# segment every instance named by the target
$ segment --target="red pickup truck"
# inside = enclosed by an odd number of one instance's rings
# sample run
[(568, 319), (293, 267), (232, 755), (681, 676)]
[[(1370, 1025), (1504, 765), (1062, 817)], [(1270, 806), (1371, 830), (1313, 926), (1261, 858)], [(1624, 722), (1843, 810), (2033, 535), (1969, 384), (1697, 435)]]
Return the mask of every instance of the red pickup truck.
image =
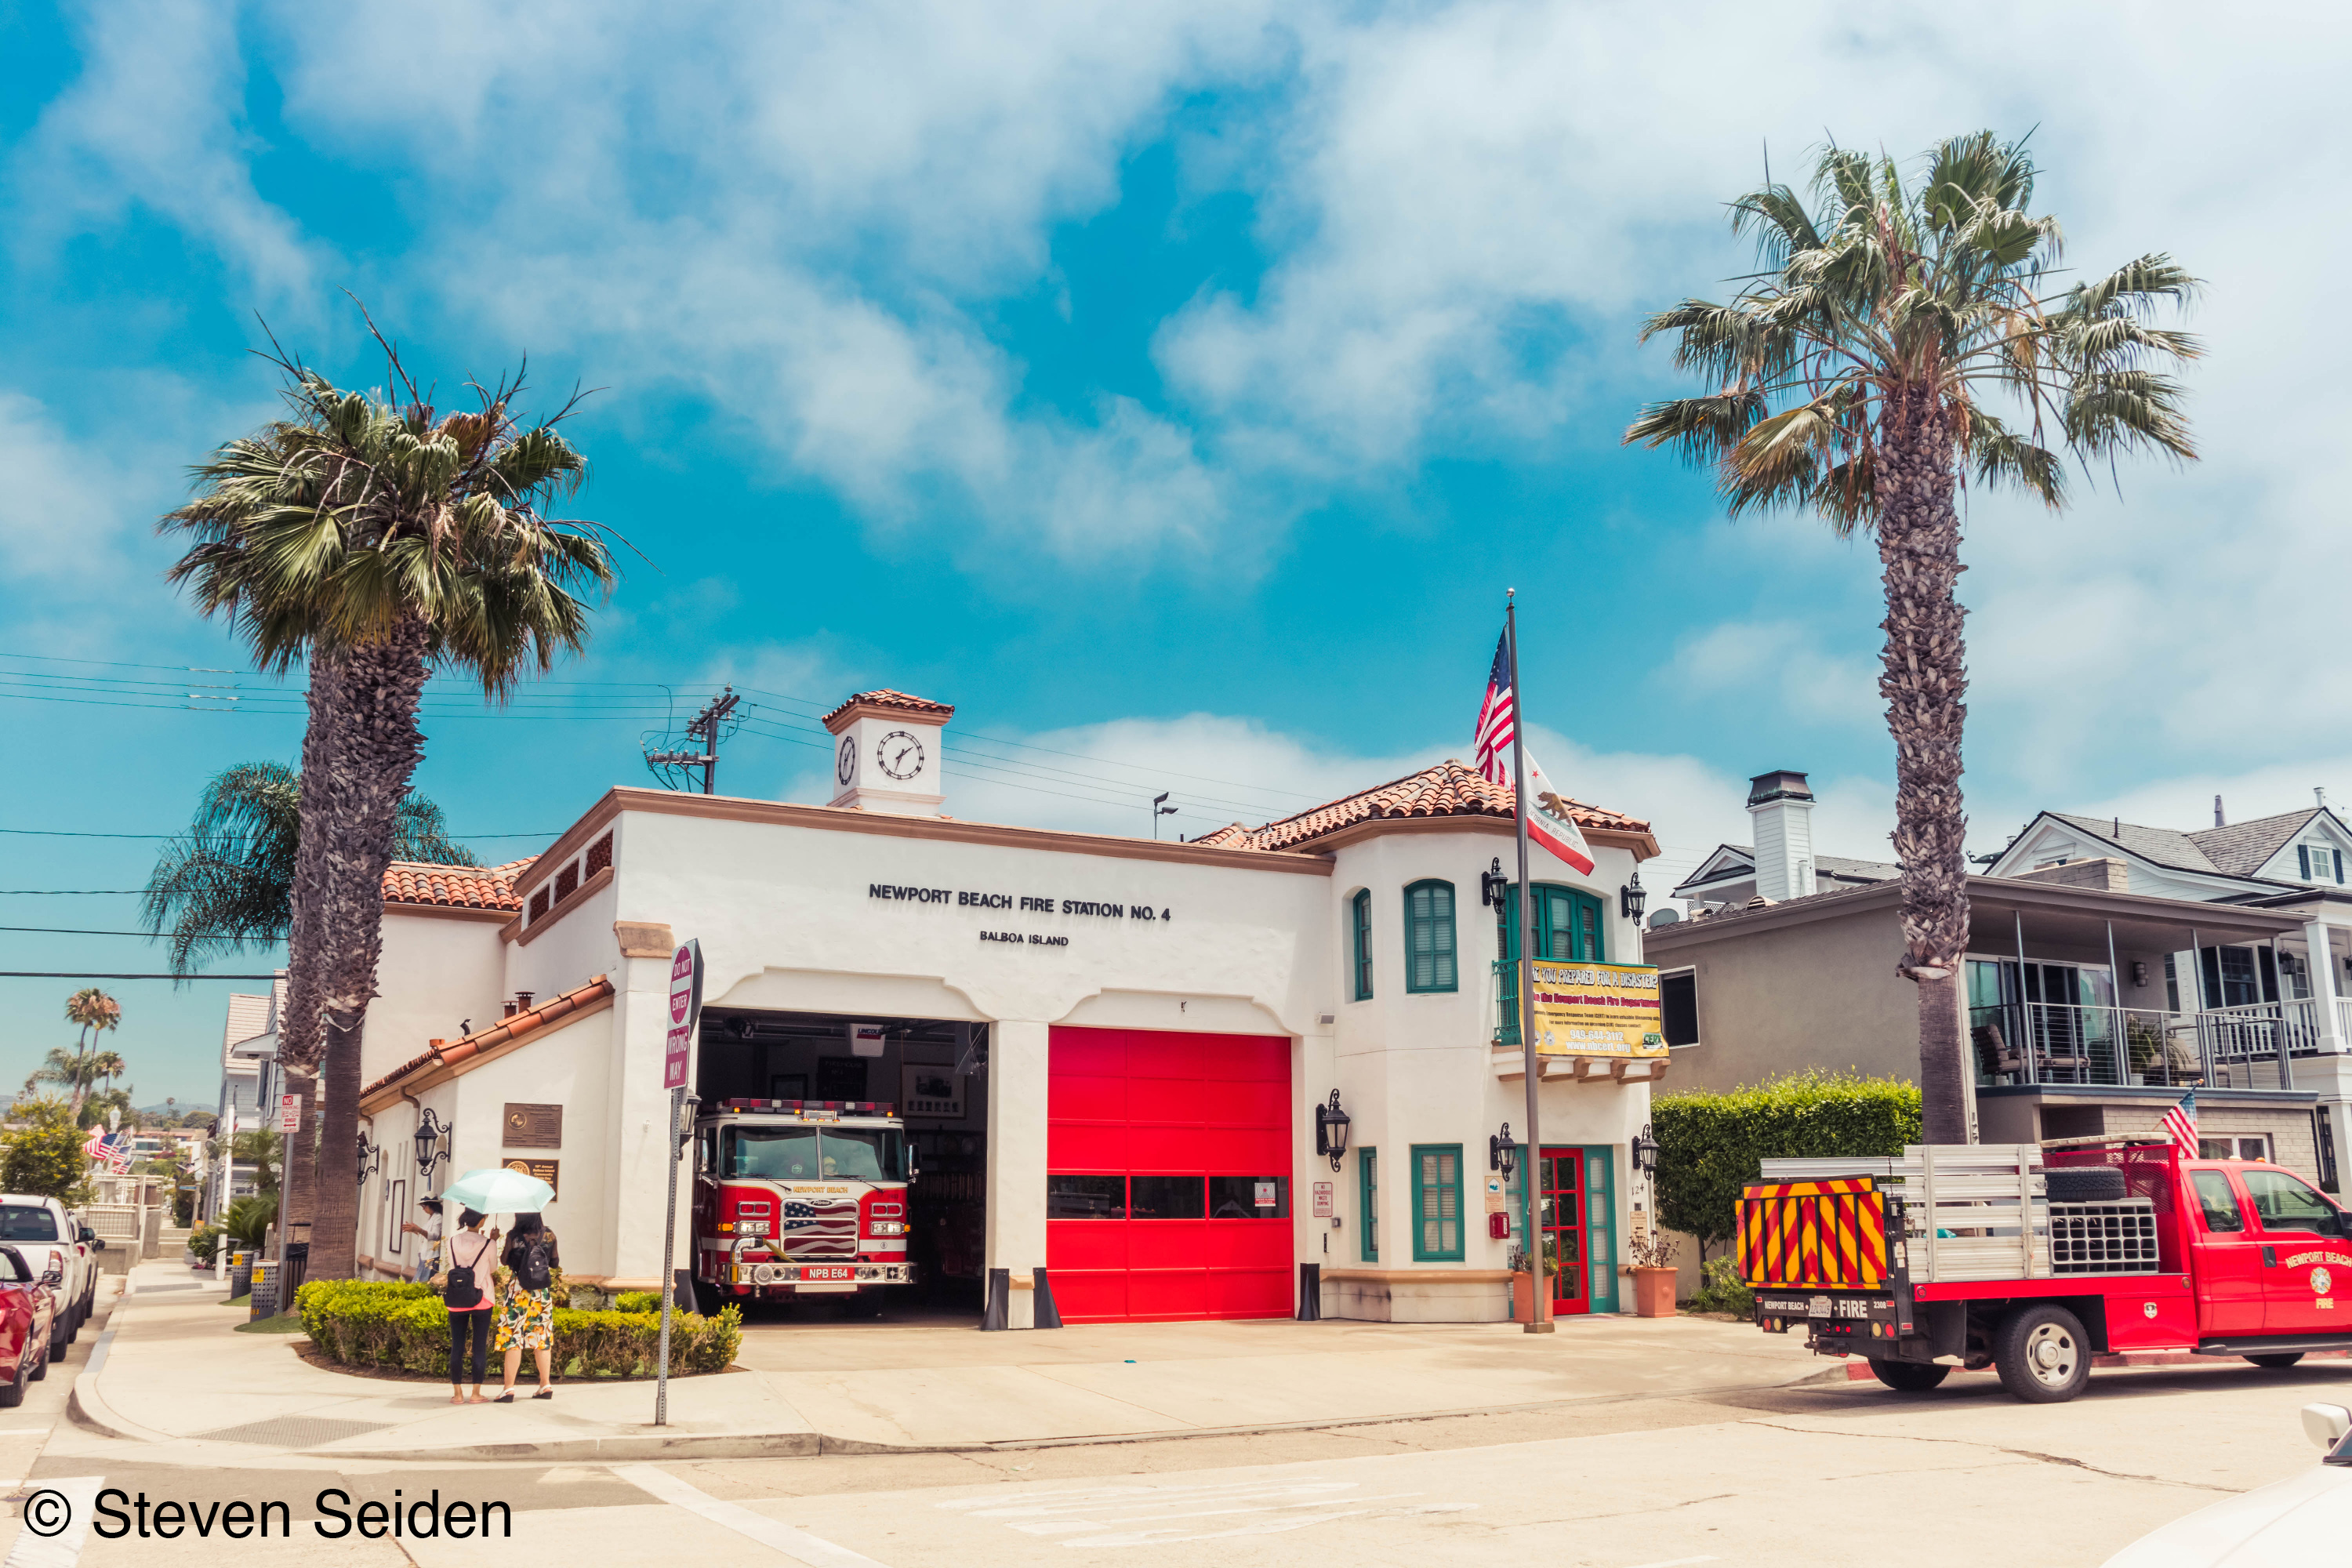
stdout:
[(2178, 1350), (2284, 1368), (2314, 1350), (2352, 1349), (2352, 1215), (2293, 1173), (2267, 1163), (2186, 1159), (2168, 1142), (2117, 1139), (2047, 1146), (1911, 1147), (1901, 1160), (1772, 1162), (1738, 1204), (1738, 1258), (1766, 1331), (1804, 1331), (1818, 1353), (1864, 1356), (1882, 1383), (1914, 1393), (1937, 1387), (1953, 1368), (1995, 1367), (2012, 1395), (2032, 1403), (2069, 1400), (2084, 1387), (2095, 1352)]

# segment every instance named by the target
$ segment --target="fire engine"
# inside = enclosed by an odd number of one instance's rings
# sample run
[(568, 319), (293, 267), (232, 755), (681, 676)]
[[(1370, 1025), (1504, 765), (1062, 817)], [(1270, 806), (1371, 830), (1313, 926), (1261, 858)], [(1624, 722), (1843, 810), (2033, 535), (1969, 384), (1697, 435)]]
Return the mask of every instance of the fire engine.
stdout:
[(712, 1311), (727, 1301), (829, 1295), (856, 1299), (878, 1310), (885, 1288), (913, 1284), (916, 1272), (908, 1258), (910, 1184), (916, 1173), (914, 1153), (892, 1103), (734, 1099), (697, 1121), (693, 1219), (695, 1290), (698, 1305)]
[(2284, 1369), (2309, 1352), (2352, 1349), (2352, 1215), (2293, 1173), (2268, 1163), (2196, 1159), (2162, 1138), (2100, 1137), (2012, 1146), (1908, 1146), (1901, 1158), (1769, 1160), (1736, 1205), (1738, 1258), (1764, 1331), (1805, 1333), (1810, 1348), (1830, 1356), (1864, 1355), (1876, 1378), (1897, 1391), (1925, 1393), (1954, 1369), (1995, 1368), (2011, 1394), (2032, 1404), (2069, 1400), (2083, 1391), (2095, 1353), (2172, 1350)]

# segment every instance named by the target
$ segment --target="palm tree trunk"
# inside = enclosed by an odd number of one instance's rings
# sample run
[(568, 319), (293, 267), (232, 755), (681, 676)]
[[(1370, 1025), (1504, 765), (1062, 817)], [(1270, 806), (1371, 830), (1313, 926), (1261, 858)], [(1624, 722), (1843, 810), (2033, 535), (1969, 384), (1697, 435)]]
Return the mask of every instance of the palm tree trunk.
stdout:
[(1954, 413), (1932, 386), (1888, 387), (1874, 459), (1879, 541), (1887, 609), (1880, 692), (1888, 704), (1888, 726), (1896, 750), (1895, 851), (1900, 863), (1905, 952), (1898, 971), (1918, 984), (1920, 1076), (1927, 1142), (1968, 1142), (1969, 1065), (1959, 1027), (1958, 979), (1969, 932), (1961, 777), (1966, 679), (1962, 609), (1957, 602), (1959, 527), (1956, 506)]
[(349, 1279), (356, 1274), (356, 1151), (362, 1042), (366, 1009), (375, 992), (383, 922), (383, 878), (391, 861), (397, 811), (422, 758), (424, 736), (415, 724), (426, 672), (427, 629), (420, 619), (409, 619), (382, 641), (344, 651), (341, 674), (341, 722), (329, 776), (318, 781), (305, 763), (302, 801), (307, 815), (316, 783), (333, 804), (333, 837), (328, 847), (330, 889), (320, 1017), (324, 1034), (327, 1091), (318, 1162), (319, 1218), (312, 1234), (311, 1278)]

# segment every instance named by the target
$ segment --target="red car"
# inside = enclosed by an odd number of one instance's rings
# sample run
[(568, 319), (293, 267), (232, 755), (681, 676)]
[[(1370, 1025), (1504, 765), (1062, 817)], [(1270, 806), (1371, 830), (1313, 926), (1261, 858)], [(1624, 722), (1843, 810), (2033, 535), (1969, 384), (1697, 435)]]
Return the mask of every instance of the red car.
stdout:
[(8, 1381), (0, 1384), (0, 1408), (21, 1405), (27, 1383), (44, 1378), (56, 1349), (57, 1286), (62, 1281), (58, 1270), (37, 1275), (16, 1246), (0, 1244), (0, 1366), (7, 1369)]

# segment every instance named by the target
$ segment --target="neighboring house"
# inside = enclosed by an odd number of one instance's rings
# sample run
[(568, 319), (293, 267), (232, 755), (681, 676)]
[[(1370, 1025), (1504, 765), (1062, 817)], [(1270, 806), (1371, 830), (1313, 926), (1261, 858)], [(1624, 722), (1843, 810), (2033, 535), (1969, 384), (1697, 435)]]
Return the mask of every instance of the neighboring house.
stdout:
[[(2181, 996), (2176, 972), (2198, 950), (2272, 952), (2301, 933), (2301, 914), (2242, 903), (2218, 904), (2125, 889), (2111, 861), (2059, 863), (2009, 877), (1970, 877), (1971, 934), (1965, 972), (1968, 1040), (1974, 1063), (1977, 1135), (1986, 1143), (2154, 1131), (2164, 1111), (2194, 1088), (2203, 1132), (2217, 1155), (2273, 1158), (2336, 1189), (2346, 1110), (2340, 1092), (2301, 1075), (2277, 1024)], [(1903, 949), (1899, 882), (1885, 880), (1730, 906), (1652, 929), (1646, 954), (1659, 968), (1676, 1085), (1725, 1089), (1801, 1068), (1853, 1069), (1917, 1081), (1917, 990), (1895, 972)], [(1758, 790), (1759, 844), (1804, 844), (1803, 827), (1780, 816), (1811, 810), (1809, 792)]]
[[(217, 1111), (221, 1133), (255, 1131), (267, 1121), (264, 1107), (271, 1103), (275, 1090), (274, 1062), (278, 1013), (285, 1000), (286, 978), (280, 971), (269, 994), (234, 994), (228, 997), (222, 1050), (222, 1079)], [(225, 1211), (230, 1201), (257, 1192), (257, 1167), (225, 1159), (218, 1168), (217, 1189), (206, 1193), (204, 1214), (206, 1218)]]
[(1779, 769), (1752, 778), (1747, 805), (1757, 829), (1755, 845), (1718, 845), (1669, 896), (1690, 902), (1693, 911), (1744, 906), (1759, 896), (1772, 901), (1894, 880), (1901, 869), (1895, 864), (1814, 854), (1809, 818), (1815, 801), (1805, 773)]

